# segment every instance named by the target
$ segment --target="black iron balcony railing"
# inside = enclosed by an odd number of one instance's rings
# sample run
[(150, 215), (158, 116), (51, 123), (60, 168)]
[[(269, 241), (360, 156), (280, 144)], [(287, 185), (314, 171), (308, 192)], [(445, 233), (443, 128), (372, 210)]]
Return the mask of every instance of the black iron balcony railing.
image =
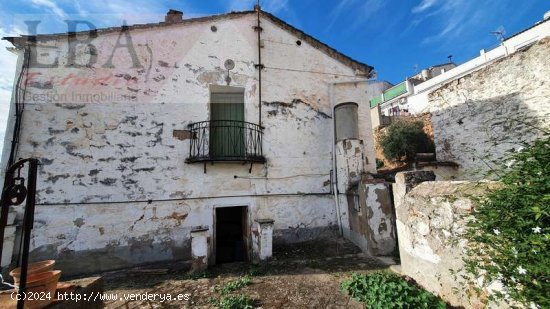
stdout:
[(230, 120), (214, 120), (194, 123), (189, 124), (189, 129), (191, 133), (190, 149), (189, 156), (186, 160), (187, 163), (214, 161), (265, 162), (262, 150), (262, 143), (263, 127), (249, 122)]

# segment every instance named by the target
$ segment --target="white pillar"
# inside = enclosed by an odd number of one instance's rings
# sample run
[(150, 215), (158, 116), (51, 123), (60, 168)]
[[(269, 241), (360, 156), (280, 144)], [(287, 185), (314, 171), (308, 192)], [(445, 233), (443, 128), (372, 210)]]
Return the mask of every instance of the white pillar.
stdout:
[(204, 270), (208, 267), (208, 239), (209, 241), (208, 233), (209, 227), (196, 227), (191, 230), (191, 243), (192, 263), (191, 272), (199, 271)]
[(272, 257), (273, 237), (273, 229), (274, 219), (258, 219), (254, 221), (256, 221), (258, 228), (259, 237), (258, 242), (258, 246), (259, 250), (258, 255), (260, 261), (268, 260)]

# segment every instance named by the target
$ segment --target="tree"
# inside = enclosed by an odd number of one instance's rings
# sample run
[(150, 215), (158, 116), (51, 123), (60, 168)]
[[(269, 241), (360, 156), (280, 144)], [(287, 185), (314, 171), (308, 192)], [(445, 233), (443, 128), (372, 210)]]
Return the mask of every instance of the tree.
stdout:
[(424, 125), (422, 121), (398, 120), (391, 124), (381, 136), (379, 144), (386, 159), (393, 161), (406, 162), (411, 162), (415, 157), (416, 153), (431, 152), (435, 151), (433, 143), (423, 129)]

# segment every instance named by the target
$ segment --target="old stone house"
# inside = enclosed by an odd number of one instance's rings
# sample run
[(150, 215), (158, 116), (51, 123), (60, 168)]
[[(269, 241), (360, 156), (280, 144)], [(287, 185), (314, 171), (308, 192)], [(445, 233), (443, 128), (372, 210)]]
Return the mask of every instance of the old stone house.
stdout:
[[(16, 83), (4, 149), (2, 170), (12, 158), (40, 158), (36, 214), (31, 246), (32, 259), (57, 259), (62, 270), (69, 274), (106, 270), (153, 262), (198, 259), (211, 264), (228, 261), (262, 259), (270, 256), (271, 243), (289, 243), (330, 238), (339, 232), (361, 238), (365, 247), (374, 246), (366, 235), (368, 228), (356, 233), (350, 230), (348, 201), (359, 207), (346, 193), (368, 172), (375, 172), (373, 141), (368, 102), (375, 94), (367, 82), (373, 68), (352, 59), (266, 12), (248, 11), (183, 20), (181, 12), (170, 11), (164, 22), (60, 34), (3, 38), (10, 41), (19, 57)], [(386, 213), (374, 218), (384, 224)], [(16, 116), (15, 105), (25, 109)], [(386, 232), (393, 240), (394, 230)]]

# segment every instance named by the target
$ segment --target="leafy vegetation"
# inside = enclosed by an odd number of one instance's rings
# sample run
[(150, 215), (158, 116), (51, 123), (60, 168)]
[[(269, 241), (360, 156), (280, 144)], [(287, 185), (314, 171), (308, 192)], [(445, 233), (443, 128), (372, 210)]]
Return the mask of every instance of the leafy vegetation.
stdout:
[(251, 298), (244, 294), (237, 295), (232, 295), (224, 296), (219, 299), (212, 299), (211, 302), (213, 305), (221, 309), (249, 309), (253, 308), (253, 302), (254, 302)]
[(220, 294), (221, 298), (210, 298), (210, 303), (215, 306), (221, 309), (249, 309), (253, 308), (254, 300), (245, 294), (231, 294), (234, 292), (241, 289), (246, 286), (250, 285), (252, 282), (250, 275), (245, 275), (234, 281), (229, 282), (222, 286), (221, 287), (217, 285), (214, 287), (214, 291)]
[(550, 308), (550, 298), (548, 297), (550, 289), (550, 220), (550, 137), (536, 142), (533, 146), (518, 152), (506, 163), (506, 170), (500, 180), (504, 185), (477, 201), (474, 214), (467, 226), (466, 237), (469, 241), (465, 262), (466, 271), (475, 278), (482, 277), (486, 286), (496, 280), (501, 282), (505, 289), (502, 293), (498, 292), (488, 298), (499, 300), (510, 298), (532, 308)]
[(391, 161), (410, 162), (414, 159), (416, 153), (431, 152), (435, 151), (433, 143), (423, 129), (424, 125), (422, 121), (398, 120), (389, 125), (384, 133), (381, 134), (379, 144), (386, 159)]
[(249, 275), (244, 275), (246, 276), (241, 277), (237, 280), (226, 283), (223, 287), (215, 286), (215, 291), (221, 294), (222, 295), (226, 295), (232, 292), (240, 289), (251, 284), (252, 281)]
[(359, 301), (364, 303), (366, 308), (446, 308), (446, 304), (434, 295), (407, 282), (403, 279), (393, 274), (382, 272), (364, 275), (353, 273), (351, 278), (343, 281), (341, 286), (343, 291)]
[(210, 273), (206, 270), (201, 270), (203, 271), (198, 271), (194, 272), (188, 276), (189, 279), (196, 280), (210, 277)]

